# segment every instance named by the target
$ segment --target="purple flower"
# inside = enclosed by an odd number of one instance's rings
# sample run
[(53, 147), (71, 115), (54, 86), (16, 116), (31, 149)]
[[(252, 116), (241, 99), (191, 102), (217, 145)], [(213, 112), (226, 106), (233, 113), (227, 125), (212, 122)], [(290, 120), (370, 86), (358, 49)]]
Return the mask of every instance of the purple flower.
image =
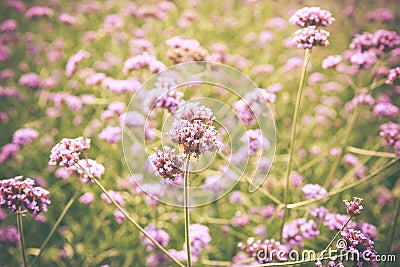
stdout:
[(352, 55), (350, 59), (351, 63), (355, 65), (357, 68), (362, 69), (367, 69), (371, 67), (377, 61), (377, 57), (375, 53), (372, 51), (368, 51), (364, 52), (357, 52)]
[(394, 15), (393, 14), (389, 9), (383, 8), (378, 8), (378, 9), (365, 13), (365, 17), (368, 21), (375, 22), (381, 22), (381, 23), (385, 22), (389, 22), (393, 20), (394, 19)]
[(157, 60), (154, 56), (146, 52), (131, 58), (125, 61), (123, 69), (123, 74), (127, 74), (132, 71), (135, 70), (143, 68), (148, 67), (152, 72), (157, 73), (166, 69), (166, 67), (162, 62)]
[[(374, 242), (370, 238), (365, 235), (359, 230), (352, 229), (348, 229), (341, 232), (342, 238), (345, 242), (344, 241), (345, 246), (341, 249), (345, 252), (351, 252), (354, 257), (354, 253), (358, 254), (354, 259), (355, 261), (354, 266), (363, 266), (363, 264), (367, 265), (376, 264), (376, 259), (377, 253), (374, 249)], [(368, 258), (366, 260), (366, 254)]]
[(20, 149), (20, 147), (18, 144), (10, 143), (3, 146), (0, 155), (0, 164), (4, 162), (10, 157), (16, 157), (17, 154)]
[(249, 222), (250, 219), (248, 215), (247, 214), (243, 214), (239, 211), (236, 211), (233, 218), (232, 217), (231, 222), (232, 226), (238, 227), (242, 227), (246, 226)]
[(230, 197), (230, 202), (232, 203), (241, 204), (242, 202), (242, 193), (239, 191), (236, 191), (232, 192), (232, 193)]
[[(118, 192), (111, 190), (107, 190), (108, 193), (115, 201), (117, 203), (121, 206), (124, 206), (125, 204), (125, 203), (121, 194)], [(112, 202), (105, 193), (102, 193), (101, 195), (101, 199), (107, 203), (109, 205), (113, 204)]]
[(290, 179), (291, 183), (295, 186), (293, 187), (299, 188), (303, 181), (303, 176), (300, 174), (296, 172), (292, 172), (290, 175)]
[(335, 18), (333, 18), (331, 12), (327, 10), (322, 9), (319, 7), (304, 7), (304, 8), (297, 10), (293, 16), (289, 19), (290, 23), (297, 25), (301, 27), (316, 26), (323, 26), (323, 27), (327, 26), (335, 21)]
[(69, 14), (65, 13), (61, 13), (58, 17), (58, 21), (64, 24), (69, 25), (74, 25), (78, 23), (78, 19), (75, 17)]
[(397, 35), (396, 31), (388, 31), (383, 29), (379, 29), (374, 33), (372, 43), (374, 47), (382, 51), (386, 52), (394, 49), (399, 47), (400, 43), (400, 36), (398, 35)]
[(357, 216), (361, 214), (361, 209), (362, 211), (363, 207), (361, 204), (362, 199), (360, 198), (354, 197), (354, 200), (349, 202), (348, 200), (342, 200), (344, 201), (347, 213), (351, 216)]
[(119, 127), (108, 126), (102, 130), (98, 137), (101, 139), (106, 141), (110, 143), (116, 143), (120, 141), (122, 137), (121, 134), (121, 128)]
[[(280, 242), (273, 239), (267, 239), (263, 241), (257, 240), (253, 237), (249, 237), (246, 243), (241, 243), (243, 242), (238, 243), (238, 247), (246, 253), (249, 257), (253, 257), (257, 259), (258, 263), (262, 264), (267, 263), (273, 262), (280, 261), (287, 259), (287, 254), (289, 251), (289, 247), (281, 244)], [(261, 249), (264, 253), (268, 252), (268, 255), (261, 255), (264, 257), (258, 257), (260, 253)], [(284, 255), (277, 254), (281, 253), (285, 251)], [(276, 253), (270, 253), (274, 250)]]
[(135, 92), (140, 88), (141, 84), (140, 82), (134, 79), (122, 80), (116, 80), (112, 78), (105, 78), (102, 83), (102, 85), (106, 87), (109, 90), (116, 93), (120, 93)]
[[(123, 222), (126, 218), (125, 216), (120, 210), (116, 209), (113, 213), (115, 219), (119, 224)], [(125, 212), (127, 212), (126, 210)]]
[(10, 19), (3, 21), (0, 25), (0, 32), (13, 32), (17, 30), (17, 22), (14, 20)]
[(314, 217), (319, 221), (323, 221), (323, 220), (325, 217), (329, 212), (325, 207), (321, 206), (320, 207), (311, 209), (310, 211), (310, 215)]
[[(98, 163), (94, 160), (90, 159), (82, 159), (77, 162), (77, 164), (81, 167), (74, 165), (69, 168), (69, 170), (71, 170), (75, 172), (80, 176), (82, 183), (89, 183), (91, 179), (87, 173), (91, 174), (95, 179), (100, 179), (105, 170), (104, 166), (103, 165)], [(84, 170), (80, 169), (83, 168)]]
[(375, 105), (373, 111), (374, 115), (384, 116), (393, 118), (397, 117), (397, 116), (399, 112), (399, 108), (389, 102), (383, 102)]
[(7, 247), (7, 244), (14, 245), (19, 245), (20, 243), (20, 235), (18, 230), (17, 227), (11, 225), (4, 227), (0, 228), (0, 242), (6, 245)]
[(47, 7), (39, 6), (34, 6), (30, 8), (25, 12), (25, 17), (28, 18), (34, 18), (47, 17), (51, 17), (53, 14), (53, 10)]
[(341, 62), (342, 58), (340, 55), (336, 55), (332, 56), (329, 56), (323, 60), (322, 64), (322, 68), (325, 69), (327, 69), (332, 68), (336, 66)]
[(292, 221), (285, 224), (283, 229), (282, 236), (287, 242), (288, 243), (293, 246), (298, 246), (302, 247), (303, 245), (303, 240), (306, 239), (311, 239), (319, 235), (320, 233), (318, 229), (317, 228), (315, 221), (311, 220), (306, 221), (306, 219), (304, 218), (300, 218)]
[(14, 132), (13, 136), (13, 140), (12, 142), (21, 146), (24, 145), (31, 143), (34, 140), (39, 136), (39, 134), (36, 130), (29, 128), (23, 128)]
[[(211, 236), (210, 236), (208, 227), (204, 225), (198, 224), (193, 224), (189, 226), (189, 233), (191, 242), (190, 247), (190, 251), (193, 258), (193, 261), (197, 261), (198, 256), (199, 256), (204, 248), (208, 248), (211, 241)], [(184, 250), (186, 253), (186, 244), (184, 244)]]
[(66, 65), (65, 74), (67, 77), (71, 77), (75, 72), (78, 64), (80, 62), (84, 59), (88, 58), (91, 56), (89, 52), (85, 50), (82, 50), (77, 53), (71, 56), (68, 61)]
[(0, 180), (0, 204), (1, 208), (5, 208), (10, 210), (13, 214), (19, 210), (23, 211), (26, 210), (31, 213), (33, 217), (37, 216), (41, 212), (47, 212), (47, 207), (51, 202), (49, 198), (50, 193), (46, 190), (36, 185), (34, 180), (30, 178), (26, 178), (25, 181), (22, 176), (20, 176), (13, 178)]
[(376, 239), (377, 237), (377, 230), (376, 226), (373, 225), (365, 222), (358, 222), (357, 225), (358, 228), (360, 228), (361, 232), (366, 236), (369, 238)]
[[(327, 213), (329, 214), (326, 214), (324, 219), (323, 224), (329, 228), (330, 230), (334, 230), (336, 231), (341, 229), (348, 219), (348, 216), (344, 214), (331, 213)], [(347, 225), (345, 229), (354, 227), (355, 225), (355, 223), (351, 221), (347, 224)]]
[[(181, 92), (176, 90), (175, 88), (177, 84), (174, 78), (168, 78), (160, 77), (155, 84), (155, 88), (147, 93), (146, 97), (144, 100), (143, 106), (144, 106), (146, 111), (149, 111), (156, 107), (159, 108), (166, 108), (170, 112), (176, 109), (180, 104), (184, 102), (183, 98), (184, 94)], [(186, 105), (182, 106), (185, 107)]]
[(343, 158), (343, 161), (348, 165), (353, 167), (354, 166), (359, 162), (358, 157), (355, 156), (351, 154), (345, 154)]
[(197, 120), (191, 121), (185, 120), (175, 120), (172, 126), (172, 128), (168, 133), (172, 141), (173, 142), (180, 145), (183, 145), (184, 151), (185, 154), (190, 155), (196, 158), (199, 158), (201, 154), (207, 151), (218, 151), (222, 149), (223, 145), (218, 139), (219, 135), (220, 135), (214, 126), (205, 123), (201, 120)]
[(386, 84), (395, 85), (400, 85), (400, 67), (395, 67), (397, 68), (390, 69), (389, 72), (386, 82)]
[[(170, 241), (170, 237), (166, 231), (153, 225), (149, 225), (144, 229), (150, 236), (164, 247), (166, 247)], [(151, 251), (155, 249), (156, 248), (154, 244), (146, 237), (142, 234), (140, 234), (140, 237), (142, 241), (142, 244), (147, 246), (147, 251)]]
[(74, 165), (79, 161), (79, 156), (82, 151), (90, 149), (90, 139), (83, 139), (83, 137), (79, 137), (75, 139), (64, 138), (52, 148), (50, 158), (49, 165), (56, 165), (63, 166), (68, 168)]
[(248, 155), (253, 156), (260, 150), (265, 147), (269, 147), (269, 143), (267, 139), (263, 137), (263, 132), (259, 129), (251, 130), (253, 129), (246, 131), (245, 135), (241, 138), (241, 141), (246, 142), (248, 142), (248, 148), (249, 146)]
[(79, 199), (79, 202), (85, 205), (88, 205), (93, 202), (94, 198), (94, 195), (92, 193), (88, 192), (84, 193)]
[(36, 89), (41, 87), (41, 79), (39, 75), (31, 72), (32, 73), (27, 73), (21, 76), (18, 82), (19, 84), (19, 85), (27, 87), (31, 89)]
[(167, 146), (163, 146), (163, 151), (156, 148), (156, 152), (149, 157), (150, 160), (154, 167), (156, 176), (159, 176), (166, 181), (175, 181), (178, 177), (182, 176), (184, 164), (185, 155), (181, 154), (177, 154), (175, 150)]
[(171, 60), (175, 64), (186, 62), (195, 61), (204, 61), (208, 59), (208, 51), (202, 47), (198, 41), (194, 39), (186, 39), (179, 36), (176, 36), (167, 40), (166, 43), (171, 48), (167, 52), (167, 58)]
[(331, 36), (329, 32), (321, 29), (317, 29), (316, 26), (309, 26), (306, 28), (301, 28), (296, 31), (295, 34), (293, 41), (297, 46), (299, 48), (309, 49), (313, 47), (314, 46), (325, 46), (329, 45), (328, 37)]
[(307, 199), (314, 198), (322, 198), (328, 194), (327, 190), (318, 184), (305, 184), (307, 185), (303, 186), (302, 191), (306, 196)]
[(102, 27), (106, 33), (111, 33), (120, 31), (123, 27), (123, 21), (119, 15), (115, 14), (109, 14), (111, 15), (107, 15), (102, 26)]

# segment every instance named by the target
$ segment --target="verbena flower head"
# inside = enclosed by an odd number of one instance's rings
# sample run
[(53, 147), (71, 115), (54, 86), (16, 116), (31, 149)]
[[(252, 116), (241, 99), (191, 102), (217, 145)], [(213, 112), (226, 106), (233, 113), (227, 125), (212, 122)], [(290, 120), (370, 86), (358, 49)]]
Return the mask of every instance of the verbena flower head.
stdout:
[(327, 190), (318, 184), (307, 184), (302, 188), (302, 192), (306, 195), (307, 199), (314, 198), (322, 198), (328, 194)]
[(343, 200), (344, 201), (347, 213), (351, 216), (357, 216), (361, 214), (361, 209), (362, 211), (363, 207), (361, 204), (362, 199), (360, 198), (354, 197), (354, 199), (353, 201)]
[(300, 218), (287, 223), (283, 226), (282, 238), (286, 240), (288, 244), (294, 246), (298, 246), (302, 247), (304, 238), (311, 239), (321, 234), (317, 228), (316, 222), (312, 220), (308, 220), (308, 221), (304, 218)]
[(181, 37), (177, 36), (167, 40), (166, 43), (171, 48), (167, 52), (167, 58), (171, 60), (175, 64), (186, 62), (195, 61), (203, 61), (208, 59), (208, 51), (202, 47), (198, 41), (194, 39), (185, 39)]
[(400, 85), (400, 67), (395, 67), (397, 68), (390, 69), (386, 82), (386, 84), (395, 85)]
[(74, 165), (79, 161), (79, 156), (82, 151), (90, 149), (90, 139), (83, 139), (83, 137), (79, 137), (75, 139), (64, 138), (52, 148), (50, 158), (49, 165), (56, 165), (63, 166), (68, 168)]
[(169, 182), (170, 181), (174, 181), (183, 174), (184, 164), (185, 155), (181, 153), (178, 154), (175, 150), (167, 146), (164, 146), (162, 151), (156, 148), (156, 152), (149, 157), (149, 158), (155, 169), (155, 174), (160, 177), (165, 181)]
[[(359, 230), (352, 229), (348, 229), (341, 232), (342, 238), (345, 242), (345, 247), (341, 249), (344, 252), (350, 252), (356, 257), (353, 257), (354, 261), (355, 259), (354, 266), (364, 266), (364, 264), (368, 266), (372, 265), (372, 264), (376, 263), (376, 259), (377, 253), (374, 249), (374, 241), (373, 241)], [(368, 259), (365, 258), (367, 255)]]
[[(270, 253), (274, 250), (280, 253), (287, 252), (283, 255), (279, 255), (279, 260), (283, 260), (287, 259), (287, 253), (289, 252), (289, 248), (286, 246), (281, 244), (280, 242), (273, 239), (267, 239), (263, 241), (257, 240), (253, 237), (249, 237), (246, 243), (241, 243), (243, 242), (238, 243), (238, 247), (246, 253), (249, 257), (253, 257), (261, 264), (267, 263), (274, 262), (278, 261), (278, 253)], [(261, 254), (263, 253), (267, 253), (267, 255)]]
[(172, 141), (177, 144), (183, 145), (184, 151), (185, 154), (190, 155), (196, 158), (199, 158), (201, 154), (207, 151), (218, 151), (222, 149), (223, 145), (218, 139), (219, 135), (220, 135), (214, 126), (205, 123), (201, 120), (187, 121), (189, 120), (178, 120), (173, 123), (172, 129), (168, 133)]
[(174, 114), (175, 118), (175, 121), (182, 120), (186, 120), (190, 122), (197, 120), (201, 120), (203, 123), (211, 125), (214, 119), (213, 113), (212, 110), (206, 107), (202, 106), (197, 102), (187, 102), (178, 107), (178, 108)]
[(249, 148), (248, 153), (250, 156), (254, 156), (257, 152), (267, 145), (269, 145), (265, 143), (269, 141), (263, 137), (263, 132), (259, 129), (252, 129), (247, 131), (241, 139), (241, 141), (246, 142), (248, 142)]
[(315, 46), (325, 46), (329, 45), (328, 36), (329, 38), (330, 34), (327, 30), (317, 29), (316, 26), (307, 26), (309, 27), (299, 29), (295, 32), (295, 36), (293, 40), (293, 41), (299, 49), (300, 48), (309, 49)]
[(39, 136), (39, 134), (36, 130), (29, 128), (23, 128), (14, 132), (13, 136), (13, 140), (12, 143), (20, 145), (25, 145), (30, 143), (34, 140)]
[[(189, 226), (189, 231), (191, 244), (190, 245), (190, 252), (192, 255), (194, 259), (192, 260), (197, 261), (198, 257), (201, 253), (204, 248), (208, 248), (211, 241), (212, 240), (209, 231), (208, 227), (206, 225), (198, 224), (193, 224)], [(185, 243), (184, 246), (184, 251), (186, 252), (187, 247)]]
[(5, 208), (10, 210), (10, 212), (14, 213), (18, 211), (26, 211), (32, 214), (32, 216), (37, 216), (41, 212), (47, 212), (47, 207), (51, 202), (49, 198), (49, 191), (35, 185), (35, 181), (30, 178), (23, 179), (22, 175), (17, 177), (8, 179), (0, 180), (0, 204), (1, 208)]
[(304, 7), (304, 8), (297, 10), (295, 13), (289, 20), (292, 24), (297, 25), (301, 27), (316, 26), (321, 26), (325, 27), (331, 24), (335, 21), (335, 19), (330, 11), (322, 9), (319, 7)]
[(396, 151), (396, 155), (399, 159), (400, 155), (400, 124), (390, 122), (388, 123), (382, 124), (380, 127), (380, 134), (384, 139), (386, 145), (389, 146), (393, 147)]
[[(166, 231), (153, 225), (150, 225), (145, 228), (145, 230), (150, 236), (164, 247), (166, 247), (170, 241), (170, 237)], [(140, 234), (140, 237), (142, 241), (142, 244), (147, 246), (147, 251), (151, 251), (155, 249), (156, 248), (154, 244), (146, 237), (142, 234)]]

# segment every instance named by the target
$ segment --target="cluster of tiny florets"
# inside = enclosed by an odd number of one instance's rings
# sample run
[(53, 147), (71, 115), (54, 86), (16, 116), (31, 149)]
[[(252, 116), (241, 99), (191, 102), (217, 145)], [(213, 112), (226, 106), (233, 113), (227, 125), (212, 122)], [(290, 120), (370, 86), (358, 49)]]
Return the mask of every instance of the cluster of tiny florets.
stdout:
[(380, 134), (384, 139), (385, 144), (390, 147), (394, 147), (396, 152), (397, 157), (400, 157), (400, 124), (390, 122), (388, 123), (382, 124), (380, 127)]
[(49, 198), (49, 192), (41, 187), (37, 186), (36, 185), (34, 180), (30, 178), (23, 179), (22, 175), (17, 177), (8, 179), (0, 180), (0, 204), (1, 208), (5, 208), (9, 210), (13, 213), (26, 211), (32, 214), (32, 216), (35, 216), (42, 212), (47, 212), (47, 207), (51, 202)]
[(82, 151), (90, 149), (90, 139), (83, 139), (83, 137), (79, 137), (75, 139), (64, 138), (52, 148), (50, 158), (49, 165), (57, 165), (67, 167), (71, 167), (79, 161), (79, 156)]
[(295, 32), (295, 36), (293, 42), (297, 47), (306, 49), (310, 49), (315, 46), (325, 46), (329, 45), (328, 37), (330, 36), (330, 32), (317, 28), (320, 26), (325, 27), (333, 23), (335, 20), (330, 11), (321, 9), (320, 7), (304, 7), (304, 8), (297, 10), (294, 15), (290, 19), (290, 23), (302, 27)]
[(360, 198), (354, 197), (354, 200), (352, 201), (344, 200), (345, 205), (347, 213), (351, 216), (356, 216), (360, 215), (363, 208), (363, 207), (361, 204), (362, 199)]
[(182, 175), (183, 171), (185, 155), (181, 153), (177, 153), (174, 149), (164, 145), (163, 150), (156, 148), (156, 152), (149, 157), (150, 160), (154, 167), (156, 175), (161, 177), (165, 181), (175, 181), (178, 177)]
[(400, 83), (400, 67), (395, 67), (397, 68), (390, 69), (389, 72), (386, 82), (386, 84), (395, 85), (399, 85)]
[(198, 41), (194, 39), (185, 39), (181, 37), (177, 36), (167, 40), (166, 43), (171, 48), (167, 52), (167, 58), (171, 60), (175, 64), (186, 62), (195, 61), (202, 61), (207, 60), (208, 56), (208, 51), (202, 47)]

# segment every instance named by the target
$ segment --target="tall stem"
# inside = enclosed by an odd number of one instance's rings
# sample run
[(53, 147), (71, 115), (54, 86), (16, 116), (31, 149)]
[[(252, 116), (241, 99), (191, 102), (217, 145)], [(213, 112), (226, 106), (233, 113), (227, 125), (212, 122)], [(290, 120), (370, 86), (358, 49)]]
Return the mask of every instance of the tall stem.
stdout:
[(134, 219), (130, 217), (130, 216), (114, 199), (102, 185), (97, 179), (84, 168), (78, 164), (76, 166), (79, 168), (88, 175), (91, 179), (101, 190), (108, 198), (113, 204), (124, 216), (129, 222), (133, 225), (147, 238), (159, 249), (167, 256), (176, 264), (181, 267), (186, 267), (181, 263), (174, 257), (159, 243), (148, 234)]
[(17, 222), (17, 226), (20, 236), (21, 254), (22, 254), (23, 264), (24, 267), (27, 267), (27, 262), (25, 252), (25, 248), (24, 235), (22, 219), (22, 212), (20, 208), (18, 208), (16, 215)]
[(187, 255), (187, 267), (191, 267), (191, 260), (190, 243), (190, 239), (189, 228), (190, 224), (189, 215), (189, 171), (190, 155), (188, 155), (186, 163), (186, 167), (184, 177), (184, 207), (185, 227), (185, 236)]
[(284, 200), (285, 208), (282, 222), (281, 233), (280, 239), (282, 239), (283, 228), (284, 226), (288, 211), (287, 207), (288, 203), (289, 189), (289, 179), (291, 171), (295, 146), (295, 140), (297, 127), (297, 123), (299, 115), (299, 111), (301, 102), (301, 98), (303, 93), (306, 73), (308, 64), (310, 60), (312, 49), (305, 49), (303, 63), (300, 80), (297, 95), (294, 113), (293, 118), (291, 134), (289, 150), (289, 159), (287, 168), (286, 173), (286, 186), (284, 192)]
[(336, 234), (330, 242), (326, 247), (321, 253), (319, 259), (322, 259), (323, 258), (323, 254), (330, 248), (332, 244), (339, 235), (347, 225), (350, 221), (352, 218), (352, 216), (350, 216), (343, 226), (341, 228)]
[(80, 193), (81, 191), (81, 186), (78, 191), (77, 189), (76, 191), (72, 197), (68, 202), (64, 208), (61, 213), (51, 230), (42, 244), (39, 250), (39, 251), (38, 255), (34, 258), (29, 267), (33, 267), (41, 256), (51, 238), (54, 234), (63, 219), (70, 208)]

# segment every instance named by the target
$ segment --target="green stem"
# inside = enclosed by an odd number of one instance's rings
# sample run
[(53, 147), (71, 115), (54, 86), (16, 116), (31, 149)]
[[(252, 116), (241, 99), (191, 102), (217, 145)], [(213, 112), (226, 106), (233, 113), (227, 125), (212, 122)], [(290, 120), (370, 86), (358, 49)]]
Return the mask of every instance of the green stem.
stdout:
[(21, 251), (23, 262), (23, 266), (26, 267), (28, 266), (27, 263), (25, 251), (24, 233), (23, 229), (22, 216), (22, 212), (20, 208), (21, 207), (19, 207), (16, 213), (17, 225), (18, 230), (20, 235)]
[(186, 163), (186, 167), (184, 177), (184, 208), (185, 228), (185, 236), (187, 255), (187, 267), (191, 267), (191, 263), (190, 240), (189, 228), (190, 224), (189, 217), (189, 171), (190, 155), (188, 155)]
[(288, 209), (292, 209), (297, 208), (311, 204), (321, 201), (325, 201), (329, 198), (333, 196), (349, 189), (353, 188), (366, 182), (374, 178), (378, 175), (383, 175), (384, 173), (383, 171), (393, 165), (397, 162), (397, 159), (393, 159), (388, 163), (367, 176), (363, 179), (349, 184), (348, 185), (335, 190), (330, 191), (327, 195), (319, 199), (310, 199), (303, 201), (290, 204), (288, 204)]
[(124, 216), (129, 222), (133, 225), (146, 237), (159, 249), (167, 256), (177, 265), (181, 267), (186, 267), (175, 258), (159, 243), (148, 234), (134, 219), (130, 217), (130, 216), (114, 199), (102, 185), (97, 179), (84, 168), (78, 164), (77, 163), (77, 167), (78, 167), (88, 175), (91, 179), (101, 190), (109, 199), (113, 204)]
[(324, 187), (329, 187), (331, 184), (338, 167), (344, 153), (344, 149), (346, 146), (349, 138), (352, 132), (358, 117), (361, 112), (361, 106), (357, 105), (354, 112), (351, 116), (349, 121), (346, 126), (343, 138), (339, 145), (340, 149), (340, 151), (339, 155), (337, 155), (332, 167), (331, 168), (327, 176), (326, 183), (325, 181)]
[(378, 157), (392, 158), (396, 158), (396, 154), (392, 153), (383, 152), (370, 150), (363, 149), (350, 146), (347, 149), (347, 151), (357, 154), (362, 155)]
[(292, 166), (295, 147), (295, 140), (297, 127), (297, 123), (299, 115), (299, 111), (303, 92), (304, 88), (305, 78), (308, 64), (310, 60), (312, 50), (308, 49), (305, 49), (303, 63), (300, 80), (297, 95), (294, 113), (293, 118), (291, 134), (289, 150), (289, 159), (287, 168), (286, 173), (286, 186), (284, 190), (284, 202), (285, 206), (281, 229), (281, 234), (280, 239), (282, 239), (282, 235), (283, 229), (287, 215), (288, 211), (287, 207), (288, 203), (289, 193), (289, 180)]
[(44, 251), (47, 245), (51, 238), (52, 237), (59, 226), (61, 222), (72, 205), (80, 193), (81, 191), (81, 185), (78, 191), (77, 189), (76, 191), (72, 197), (68, 202), (62, 211), (57, 220), (53, 226), (51, 230), (42, 244), (39, 250), (39, 251), (38, 255), (34, 258), (29, 267), (33, 267), (39, 259)]
[(341, 228), (335, 235), (333, 238), (322, 252), (321, 252), (319, 257), (317, 258), (321, 260), (323, 259), (323, 254), (328, 251), (328, 250), (331, 246), (332, 244), (339, 235), (351, 220), (352, 218), (352, 217), (351, 215)]

